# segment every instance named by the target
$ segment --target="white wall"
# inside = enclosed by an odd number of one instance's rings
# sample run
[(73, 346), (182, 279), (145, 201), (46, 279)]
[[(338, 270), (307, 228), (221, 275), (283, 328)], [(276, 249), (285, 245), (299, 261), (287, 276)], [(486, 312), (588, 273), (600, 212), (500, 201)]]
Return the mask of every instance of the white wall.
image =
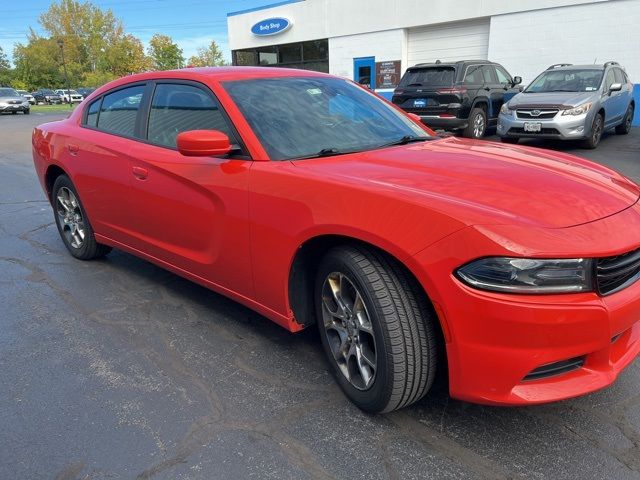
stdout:
[[(329, 70), (331, 74), (353, 79), (353, 58), (358, 57), (375, 56), (375, 62), (398, 60), (403, 60), (403, 46), (405, 33), (403, 29), (385, 31), (358, 35), (329, 38)], [(402, 70), (407, 67), (403, 63)]]
[[(453, 2), (449, 0), (308, 0), (289, 4), (228, 17), (229, 46), (232, 50), (263, 45), (279, 44), (362, 33), (382, 31), (499, 15), (514, 12), (542, 9), (567, 5), (609, 2), (614, 0), (457, 0)], [(294, 26), (283, 34), (260, 38), (252, 34), (250, 30), (251, 26), (261, 20), (274, 16), (286, 16), (294, 21)]]
[(634, 83), (640, 83), (640, 0), (620, 0), (602, 3), (549, 9), (496, 16), (491, 19), (489, 46), (489, 59), (503, 64), (511, 74), (522, 76), (525, 84), (529, 82), (550, 65), (555, 63), (592, 64), (596, 58), (599, 64), (611, 60), (617, 61), (624, 67)]

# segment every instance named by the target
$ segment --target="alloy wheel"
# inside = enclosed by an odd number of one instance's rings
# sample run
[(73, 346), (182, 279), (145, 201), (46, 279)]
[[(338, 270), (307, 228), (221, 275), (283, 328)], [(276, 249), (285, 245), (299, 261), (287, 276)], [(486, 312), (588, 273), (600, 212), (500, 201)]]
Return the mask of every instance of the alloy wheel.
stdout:
[(333, 272), (328, 275), (324, 281), (322, 289), (322, 318), (324, 330), (333, 358), (344, 377), (358, 390), (366, 390), (370, 388), (375, 380), (377, 364), (376, 345), (373, 327), (364, 299), (354, 284), (348, 276), (340, 272)]
[(483, 136), (485, 125), (484, 116), (480, 113), (479, 113), (474, 117), (473, 124), (473, 128), (474, 138), (480, 138)]
[(594, 123), (592, 135), (593, 139), (593, 144), (595, 145), (599, 143), (600, 138), (602, 134), (602, 121), (600, 116), (598, 116), (597, 118), (596, 116), (596, 120)]
[(72, 191), (66, 187), (62, 187), (58, 191), (56, 199), (56, 210), (61, 228), (64, 236), (68, 244), (77, 249), (82, 247), (86, 234), (84, 221), (78, 200)]

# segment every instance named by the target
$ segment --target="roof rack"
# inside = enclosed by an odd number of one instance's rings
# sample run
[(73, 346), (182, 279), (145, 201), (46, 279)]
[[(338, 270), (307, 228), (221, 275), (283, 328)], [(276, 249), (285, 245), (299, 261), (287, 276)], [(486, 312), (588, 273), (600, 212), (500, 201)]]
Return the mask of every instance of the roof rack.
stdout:
[(617, 66), (621, 65), (617, 62), (615, 61), (609, 61), (604, 63), (604, 67), (606, 67), (612, 65), (619, 65)]
[(556, 68), (567, 66), (571, 66), (573, 64), (567, 63), (557, 63), (559, 64), (554, 64), (548, 67), (547, 70), (550, 70)]

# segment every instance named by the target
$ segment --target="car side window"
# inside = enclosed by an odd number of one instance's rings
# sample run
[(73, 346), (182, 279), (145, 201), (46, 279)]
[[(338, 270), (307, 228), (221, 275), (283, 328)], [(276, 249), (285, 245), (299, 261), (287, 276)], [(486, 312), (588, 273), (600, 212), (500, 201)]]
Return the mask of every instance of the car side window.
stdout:
[(495, 70), (492, 66), (488, 65), (483, 65), (482, 68), (482, 72), (484, 80), (483, 84), (495, 84), (496, 82), (495, 74)]
[(100, 110), (97, 126), (98, 129), (111, 133), (134, 137), (137, 115), (145, 87), (143, 84), (130, 87), (124, 88), (104, 96)]
[(86, 118), (85, 125), (92, 127), (97, 127), (98, 115), (99, 110), (100, 106), (100, 100), (102, 99), (97, 99), (91, 103), (87, 109), (87, 113)]
[(484, 78), (481, 65), (471, 65), (467, 67), (467, 68), (463, 82), (467, 84), (476, 85), (484, 84)]
[(609, 91), (610, 86), (614, 83), (615, 83), (615, 76), (613, 70), (614, 69), (609, 69), (606, 75), (605, 80), (604, 87), (604, 91), (605, 93)]
[(507, 72), (501, 67), (496, 65), (495, 69), (498, 80), (498, 83), (505, 84), (511, 84), (512, 82), (511, 78)]
[(620, 83), (624, 85), (626, 83), (623, 71), (619, 68), (614, 68), (615, 83)]
[(211, 94), (196, 86), (184, 84), (157, 84), (152, 101), (148, 125), (148, 132), (147, 139), (152, 143), (169, 147), (176, 147), (176, 139), (178, 134), (185, 131), (198, 130), (218, 130), (229, 136), (231, 145), (238, 143), (216, 100)]

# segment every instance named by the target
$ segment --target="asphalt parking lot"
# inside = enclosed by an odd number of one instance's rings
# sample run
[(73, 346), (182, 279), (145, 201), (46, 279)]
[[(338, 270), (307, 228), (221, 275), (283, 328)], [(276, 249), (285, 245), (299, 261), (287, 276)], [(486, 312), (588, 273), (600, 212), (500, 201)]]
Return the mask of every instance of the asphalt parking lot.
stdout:
[[(490, 408), (452, 400), (440, 387), (412, 407), (383, 416), (368, 416), (349, 404), (330, 377), (314, 329), (294, 336), (240, 305), (118, 250), (99, 262), (79, 262), (67, 254), (54, 225), (52, 213), (34, 174), (29, 141), (33, 125), (63, 117), (56, 115), (0, 115), (0, 479), (174, 479), (307, 478), (418, 479), (511, 478), (558, 479), (581, 478), (640, 479), (640, 360), (627, 369), (613, 387), (589, 396), (552, 405), (523, 408)], [(572, 144), (525, 142), (571, 152), (603, 163), (640, 182), (640, 128), (626, 136), (606, 135), (597, 151), (579, 150)]]

